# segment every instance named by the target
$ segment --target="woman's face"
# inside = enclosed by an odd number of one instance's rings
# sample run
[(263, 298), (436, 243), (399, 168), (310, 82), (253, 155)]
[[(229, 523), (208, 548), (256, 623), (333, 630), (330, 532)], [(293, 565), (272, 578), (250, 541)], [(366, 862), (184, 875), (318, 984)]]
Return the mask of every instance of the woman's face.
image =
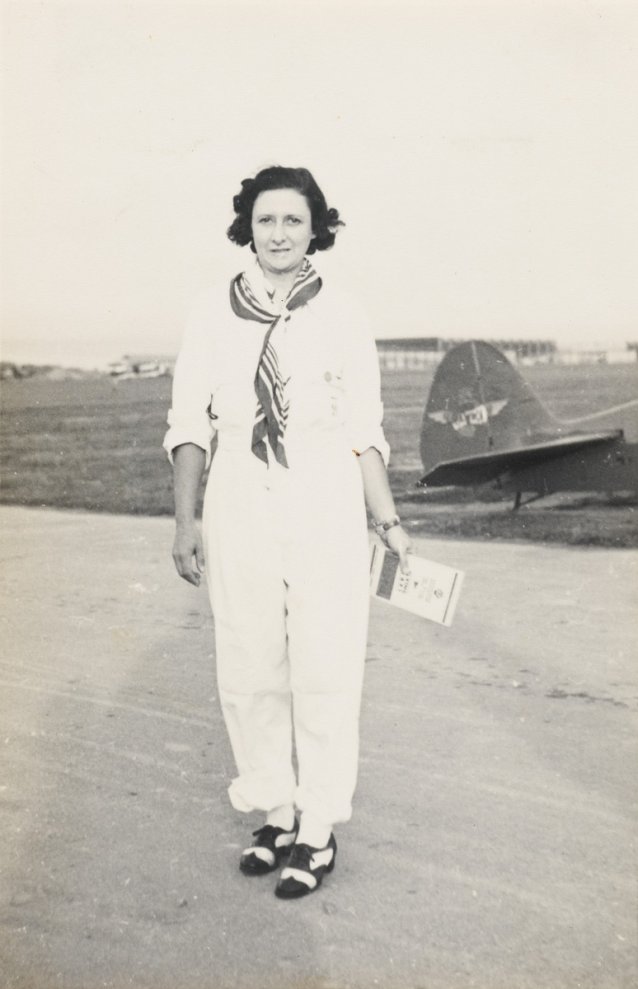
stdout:
[(254, 247), (260, 264), (266, 274), (282, 274), (296, 272), (300, 268), (313, 236), (311, 212), (305, 196), (293, 189), (266, 190), (259, 194), (254, 204), (251, 224)]

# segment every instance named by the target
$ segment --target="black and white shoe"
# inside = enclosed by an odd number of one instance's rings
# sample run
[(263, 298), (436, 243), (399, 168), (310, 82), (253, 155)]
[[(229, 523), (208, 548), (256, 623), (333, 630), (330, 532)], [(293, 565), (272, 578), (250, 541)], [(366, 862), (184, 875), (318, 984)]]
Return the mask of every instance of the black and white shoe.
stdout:
[(332, 833), (328, 843), (323, 849), (315, 848), (303, 843), (294, 844), (288, 863), (283, 869), (275, 890), (275, 895), (280, 898), (296, 898), (309, 894), (318, 888), (321, 884), (324, 874), (332, 871), (334, 867), (337, 849), (335, 837)]
[(243, 851), (240, 860), (239, 868), (244, 874), (252, 876), (266, 874), (276, 869), (284, 856), (289, 853), (294, 843), (298, 830), (298, 825), (296, 821), (294, 827), (291, 831), (267, 824), (252, 833), (256, 839), (254, 843)]

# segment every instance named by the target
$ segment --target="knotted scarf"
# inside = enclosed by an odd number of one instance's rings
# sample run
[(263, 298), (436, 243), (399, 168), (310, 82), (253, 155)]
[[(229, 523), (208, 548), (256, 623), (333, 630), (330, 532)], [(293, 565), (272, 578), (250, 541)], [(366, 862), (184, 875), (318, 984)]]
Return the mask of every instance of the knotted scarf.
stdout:
[(230, 282), (230, 302), (235, 315), (269, 325), (262, 347), (254, 381), (257, 405), (252, 437), (252, 451), (261, 461), (268, 462), (266, 436), (277, 462), (288, 468), (284, 441), (289, 409), (289, 400), (286, 395), (286, 389), (289, 379), (284, 377), (283, 359), (281, 337), (283, 328), (290, 320), (292, 312), (308, 303), (321, 290), (322, 280), (306, 257), (281, 310), (266, 307), (255, 295), (245, 273), (238, 275)]

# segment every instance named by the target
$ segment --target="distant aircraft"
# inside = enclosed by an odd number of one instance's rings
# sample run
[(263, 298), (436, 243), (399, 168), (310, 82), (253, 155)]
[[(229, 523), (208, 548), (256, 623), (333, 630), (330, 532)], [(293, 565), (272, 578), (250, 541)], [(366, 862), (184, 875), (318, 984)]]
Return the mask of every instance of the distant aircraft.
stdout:
[(475, 486), (493, 481), (500, 490), (515, 494), (515, 509), (521, 505), (522, 494), (531, 494), (530, 500), (560, 491), (638, 491), (638, 399), (571, 421), (558, 421), (545, 407), (524, 379), (501, 352), (487, 343), (475, 341), (457, 345), (445, 355), (436, 372), (425, 409), (419, 449), (426, 474), (418, 484), (423, 487), (464, 485)]
[(110, 376), (118, 380), (134, 379), (141, 378), (151, 378), (163, 376), (168, 373), (168, 365), (154, 360), (136, 360), (125, 358), (123, 360), (109, 363), (109, 372)]

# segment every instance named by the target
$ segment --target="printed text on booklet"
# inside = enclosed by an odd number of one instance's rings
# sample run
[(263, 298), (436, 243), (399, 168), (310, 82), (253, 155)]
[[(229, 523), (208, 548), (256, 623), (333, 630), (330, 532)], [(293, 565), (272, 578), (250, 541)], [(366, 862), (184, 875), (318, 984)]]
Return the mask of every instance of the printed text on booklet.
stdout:
[(370, 576), (370, 589), (373, 596), (430, 620), (449, 627), (452, 623), (464, 576), (463, 571), (416, 556), (409, 556), (410, 574), (404, 574), (400, 569), (398, 557), (378, 543), (373, 543), (371, 549)]

